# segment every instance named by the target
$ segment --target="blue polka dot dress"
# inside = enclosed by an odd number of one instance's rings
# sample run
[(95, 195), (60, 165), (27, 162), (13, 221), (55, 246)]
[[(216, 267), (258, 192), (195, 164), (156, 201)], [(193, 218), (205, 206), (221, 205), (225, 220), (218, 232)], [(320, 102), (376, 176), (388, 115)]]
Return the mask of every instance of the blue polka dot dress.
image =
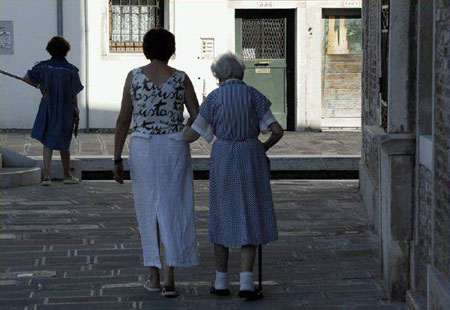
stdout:
[(270, 181), (270, 170), (267, 157), (263, 145), (258, 139), (260, 132), (259, 122), (270, 109), (270, 102), (259, 91), (239, 80), (228, 80), (210, 94), (201, 105), (200, 114), (211, 126), (214, 134), (217, 138), (213, 144), (210, 162), (210, 188), (209, 199), (210, 207), (209, 230), (209, 241), (218, 244), (228, 247), (234, 247), (251, 244), (256, 245), (269, 243), (278, 239), (276, 220), (274, 211)]

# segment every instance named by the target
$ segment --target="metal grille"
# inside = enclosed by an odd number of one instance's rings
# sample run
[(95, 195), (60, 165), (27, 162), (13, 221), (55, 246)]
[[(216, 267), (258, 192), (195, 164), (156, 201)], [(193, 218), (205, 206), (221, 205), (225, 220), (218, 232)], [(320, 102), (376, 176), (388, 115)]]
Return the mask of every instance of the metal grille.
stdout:
[(242, 42), (243, 58), (247, 60), (258, 59), (285, 59), (285, 44), (284, 40), (285, 36), (285, 18), (265, 18), (263, 19), (243, 19), (242, 24)]
[(389, 57), (388, 53), (389, 49), (389, 34), (390, 12), (390, 0), (383, 0), (381, 10), (381, 66), (380, 89), (380, 100), (381, 104), (380, 108), (381, 114), (381, 125), (385, 131), (387, 131), (388, 119), (388, 69)]
[(163, 25), (163, 0), (109, 0), (110, 16), (110, 51), (115, 52), (132, 52), (141, 51), (143, 38), (146, 32), (154, 27)]

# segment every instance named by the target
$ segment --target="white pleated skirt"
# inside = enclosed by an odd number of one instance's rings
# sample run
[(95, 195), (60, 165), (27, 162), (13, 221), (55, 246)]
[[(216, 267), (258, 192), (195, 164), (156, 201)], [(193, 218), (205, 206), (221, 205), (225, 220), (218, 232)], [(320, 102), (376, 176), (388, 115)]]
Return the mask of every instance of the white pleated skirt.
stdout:
[(144, 266), (152, 266), (161, 268), (161, 263), (158, 242), (157, 228), (159, 225), (160, 240), (164, 249), (164, 255), (166, 266), (185, 267), (198, 265), (198, 254), (196, 232), (193, 185), (193, 177), (190, 150), (189, 145), (184, 141), (182, 133), (163, 135), (154, 135), (149, 138), (135, 136), (131, 138), (130, 147), (129, 163), (136, 213), (140, 234), (143, 253)]

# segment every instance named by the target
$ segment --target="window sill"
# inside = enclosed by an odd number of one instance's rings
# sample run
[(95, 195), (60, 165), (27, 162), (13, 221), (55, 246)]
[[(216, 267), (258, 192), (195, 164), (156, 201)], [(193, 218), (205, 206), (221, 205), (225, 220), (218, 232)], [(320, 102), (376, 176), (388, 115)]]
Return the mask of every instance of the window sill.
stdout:
[(102, 60), (109, 61), (119, 61), (125, 59), (123, 58), (134, 59), (146, 59), (144, 54), (142, 52), (136, 53), (123, 53), (119, 52), (115, 53), (113, 52), (110, 52), (102, 54)]

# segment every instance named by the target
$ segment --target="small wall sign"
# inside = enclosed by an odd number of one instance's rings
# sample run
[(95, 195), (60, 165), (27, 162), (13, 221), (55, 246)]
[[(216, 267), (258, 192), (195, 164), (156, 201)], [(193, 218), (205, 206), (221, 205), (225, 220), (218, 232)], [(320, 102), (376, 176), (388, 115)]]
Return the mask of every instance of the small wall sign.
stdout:
[(214, 45), (214, 38), (201, 38), (201, 59), (206, 60), (213, 60), (215, 56)]
[(360, 1), (343, 1), (343, 7), (350, 7), (352, 8), (356, 7), (360, 7), (361, 5)]
[(255, 71), (256, 74), (269, 74), (271, 71), (271, 69), (269, 68), (256, 68)]
[(10, 55), (14, 53), (14, 44), (13, 25), (13, 21), (0, 21), (0, 55)]
[(258, 1), (257, 4), (258, 7), (272, 7), (273, 5), (272, 1)]

